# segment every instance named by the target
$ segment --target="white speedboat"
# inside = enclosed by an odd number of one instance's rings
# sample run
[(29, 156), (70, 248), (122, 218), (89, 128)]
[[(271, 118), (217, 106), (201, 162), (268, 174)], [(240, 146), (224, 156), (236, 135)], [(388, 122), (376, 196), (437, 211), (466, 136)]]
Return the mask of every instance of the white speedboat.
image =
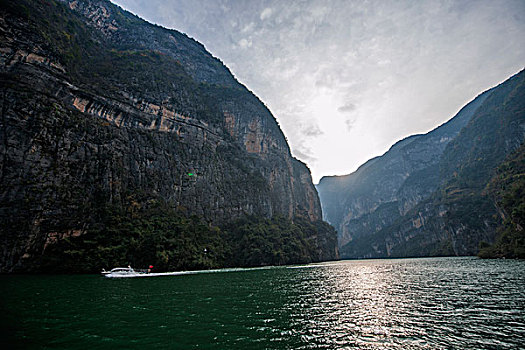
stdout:
[(121, 267), (114, 268), (110, 271), (107, 271), (103, 269), (101, 273), (106, 277), (110, 278), (127, 277), (135, 277), (141, 275), (147, 274), (147, 270), (136, 270), (128, 266), (127, 268)]

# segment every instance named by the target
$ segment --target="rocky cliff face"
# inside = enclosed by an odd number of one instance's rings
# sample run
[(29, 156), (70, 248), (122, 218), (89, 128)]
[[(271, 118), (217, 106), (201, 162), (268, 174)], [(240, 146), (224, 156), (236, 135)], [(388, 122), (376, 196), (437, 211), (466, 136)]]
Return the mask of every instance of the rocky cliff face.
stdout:
[(353, 173), (345, 176), (337, 176), (323, 177), (317, 187), (321, 200), (325, 219), (337, 228), (339, 235), (339, 244), (342, 246), (359, 236), (368, 234), (372, 231), (377, 231), (393, 223), (397, 216), (403, 215), (424, 199), (428, 198), (437, 187), (439, 183), (439, 161), (448, 143), (456, 137), (460, 131), (471, 119), (475, 110), (480, 106), (490, 93), (488, 91), (478, 97), (466, 106), (451, 120), (425, 135), (414, 135), (398, 142), (384, 155), (370, 160)]
[(26, 1), (2, 3), (0, 15), (0, 82), (2, 86), (0, 130), (0, 209), (3, 239), (0, 271), (22, 270), (44, 252), (46, 246), (59, 240), (86, 234), (93, 211), (101, 205), (135, 202), (139, 207), (152, 200), (160, 200), (188, 215), (196, 215), (215, 226), (248, 215), (265, 217), (282, 216), (291, 219), (299, 217), (314, 221), (321, 220), (321, 208), (308, 168), (292, 157), (283, 134), (270, 112), (253, 94), (235, 80), (227, 68), (207, 52), (202, 45), (181, 33), (149, 24), (105, 0), (86, 1)]
[(498, 234), (494, 244), (490, 245), (485, 242), (481, 242), (479, 256), (485, 258), (525, 258), (525, 143), (520, 148), (508, 157), (504, 163), (498, 167), (497, 171), (487, 186), (487, 191), (494, 201), (498, 212), (504, 221), (502, 225), (498, 228)]
[(483, 193), (483, 188), (499, 163), (522, 143), (524, 126), (523, 101), (519, 99), (523, 92), (523, 71), (505, 83), (482, 94), (466, 106), (451, 120), (425, 135), (415, 135), (397, 143), (384, 155), (369, 161), (354, 173), (346, 176), (323, 178), (317, 188), (321, 199), (325, 218), (337, 228), (343, 257), (419, 256), (432, 255), (457, 255), (476, 254), (479, 241), (493, 241), (498, 220), (494, 220), (494, 205)]

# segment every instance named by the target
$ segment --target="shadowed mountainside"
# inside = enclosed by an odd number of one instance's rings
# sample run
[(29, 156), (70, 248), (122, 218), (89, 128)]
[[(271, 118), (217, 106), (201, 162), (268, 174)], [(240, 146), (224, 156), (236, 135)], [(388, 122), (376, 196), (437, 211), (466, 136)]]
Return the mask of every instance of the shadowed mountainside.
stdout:
[(450, 121), (424, 135), (415, 135), (398, 142), (385, 155), (370, 160), (349, 176), (324, 177), (317, 187), (321, 200), (325, 219), (338, 229), (342, 257), (388, 257), (446, 255), (476, 255), (480, 241), (493, 242), (501, 219), (495, 204), (485, 189), (489, 181), (505, 158), (520, 147), (525, 137), (525, 97), (523, 82), (525, 73), (523, 71), (496, 87), (485, 92), (468, 104)]
[[(169, 267), (188, 268), (234, 264), (227, 251), (232, 243), (228, 237), (235, 234), (221, 229), (232, 222), (249, 217), (270, 227), (274, 218), (285, 220), (287, 225), (311, 223), (320, 230), (304, 229), (297, 248), (305, 251), (291, 260), (289, 248), (280, 260), (262, 256), (248, 264), (316, 261), (337, 258), (337, 249), (333, 229), (321, 224), (321, 207), (308, 167), (291, 156), (287, 142), (275, 119), (261, 101), (235, 79), (227, 68), (199, 43), (179, 32), (150, 24), (104, 0), (72, 1), (2, 1), (0, 9), (0, 82), (2, 86), (0, 130), (0, 207), (2, 252), (0, 258), (0, 272), (33, 271), (56, 267), (62, 261), (84, 261), (88, 255), (101, 257), (107, 266), (139, 262), (142, 249), (147, 250), (154, 261)], [(207, 262), (191, 263), (171, 253), (162, 239), (150, 247), (147, 238), (157, 235), (179, 242), (183, 249), (199, 256), (208, 251)], [(148, 228), (131, 234), (124, 224), (135, 221)], [(195, 238), (195, 226), (200, 227), (202, 239)], [(83, 270), (99, 268), (93, 260)], [(280, 245), (273, 244), (272, 255)]]

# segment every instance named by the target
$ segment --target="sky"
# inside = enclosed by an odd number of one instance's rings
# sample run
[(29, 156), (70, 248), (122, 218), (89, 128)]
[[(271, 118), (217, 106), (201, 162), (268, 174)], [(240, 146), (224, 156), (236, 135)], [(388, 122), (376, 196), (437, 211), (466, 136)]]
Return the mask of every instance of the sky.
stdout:
[(316, 183), (324, 175), (339, 175), (351, 173), (370, 158), (383, 154), (397, 141), (410, 135), (428, 132), (451, 118), (466, 104), (482, 92), (498, 84), (525, 67), (525, 0), (477, 0), (473, 1), (431, 0), (345, 0), (111, 0), (116, 4), (150, 22), (181, 31), (200, 42), (214, 55), (226, 64), (238, 80), (252, 91), (267, 105), (286, 135), (293, 155), (307, 164)]

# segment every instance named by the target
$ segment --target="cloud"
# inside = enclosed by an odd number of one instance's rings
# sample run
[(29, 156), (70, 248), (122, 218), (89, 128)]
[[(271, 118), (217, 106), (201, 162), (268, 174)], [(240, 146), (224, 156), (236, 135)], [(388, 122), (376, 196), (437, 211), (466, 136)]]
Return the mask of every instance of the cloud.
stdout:
[(348, 103), (344, 105), (339, 107), (337, 110), (342, 113), (347, 113), (355, 111), (357, 107), (356, 106), (356, 105), (352, 103)]
[(322, 77), (324, 78), (320, 78), (315, 81), (315, 86), (319, 88), (329, 88), (333, 87), (333, 80), (329, 77)]
[(243, 27), (242, 32), (243, 33), (250, 32), (255, 28), (255, 24), (254, 22), (250, 22), (250, 23)]
[(238, 45), (242, 48), (248, 48), (252, 46), (252, 41), (245, 38), (242, 38), (238, 43)]
[(265, 20), (270, 17), (271, 17), (272, 13), (273, 13), (273, 9), (271, 8), (266, 8), (261, 12), (260, 17), (260, 19), (264, 21)]
[(305, 147), (301, 147), (303, 148), (296, 148), (292, 151), (294, 156), (308, 164), (316, 163), (317, 159), (314, 155), (313, 155), (311, 150)]
[(317, 124), (311, 124), (306, 126), (301, 129), (301, 133), (305, 136), (312, 137), (316, 137), (324, 134), (324, 133), (319, 127)]
[(346, 128), (349, 133), (353, 128), (355, 124), (355, 120), (353, 119), (346, 119), (345, 122)]

